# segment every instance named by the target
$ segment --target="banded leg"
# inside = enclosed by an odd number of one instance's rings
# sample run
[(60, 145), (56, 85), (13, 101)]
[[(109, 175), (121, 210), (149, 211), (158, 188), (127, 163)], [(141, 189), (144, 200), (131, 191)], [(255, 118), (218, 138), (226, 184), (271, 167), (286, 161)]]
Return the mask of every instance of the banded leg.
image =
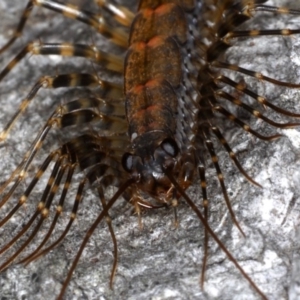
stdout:
[(123, 73), (123, 59), (119, 56), (99, 50), (96, 46), (90, 45), (79, 44), (63, 43), (43, 43), (39, 41), (34, 41), (25, 46), (8, 64), (0, 73), (0, 81), (2, 81), (5, 76), (28, 54), (33, 55), (56, 55), (68, 57), (84, 57), (89, 59), (98, 64), (102, 64), (104, 66), (109, 70), (115, 71), (119, 73)]
[(250, 182), (259, 187), (262, 188), (262, 186), (251, 178), (243, 168), (236, 157), (236, 154), (234, 153), (224, 137), (221, 133), (218, 127), (212, 126), (211, 125), (211, 129), (216, 136), (227, 152), (234, 163), (235, 165), (243, 176)]
[[(276, 35), (289, 36), (300, 33), (300, 29), (296, 29), (294, 30), (286, 28), (286, 29), (261, 30), (250, 30), (234, 31), (228, 32), (224, 38), (224, 41), (228, 41), (233, 38), (240, 37), (247, 37), (252, 36), (250, 37), (265, 36)], [(284, 7), (271, 6), (265, 5), (261, 5), (260, 3), (256, 4), (257, 1), (251, 1), (254, 3), (248, 3), (245, 7), (242, 13), (250, 18), (253, 18), (253, 14), (260, 12), (273, 13), (291, 15), (300, 15), (300, 10), (295, 9), (291, 9)]]
[(287, 82), (280, 81), (266, 76), (259, 72), (257, 72), (240, 67), (236, 65), (234, 65), (219, 61), (216, 61), (211, 64), (215, 67), (227, 69), (233, 71), (241, 73), (257, 79), (258, 80), (266, 81), (278, 86), (279, 86), (298, 89), (300, 88), (300, 84), (298, 84)]
[[(105, 200), (103, 201), (102, 196), (104, 197), (103, 192), (101, 195), (101, 186), (110, 185), (108, 186), (117, 185), (120, 183), (115, 180), (116, 176), (120, 176), (116, 170), (112, 170), (112, 168), (107, 168), (107, 166), (102, 164), (97, 164), (93, 160), (93, 164), (96, 164), (88, 173), (86, 177), (83, 179), (79, 185), (74, 204), (70, 218), (69, 222), (60, 237), (53, 243), (49, 246), (42, 250), (43, 245), (47, 242), (55, 226), (60, 215), (61, 215), (65, 198), (70, 185), (74, 170), (74, 169), (78, 163), (81, 167), (83, 167), (82, 161), (79, 161), (72, 165), (69, 169), (68, 175), (66, 179), (59, 203), (56, 209), (56, 214), (53, 220), (49, 230), (42, 242), (34, 252), (19, 262), (28, 264), (39, 257), (45, 254), (49, 251), (56, 247), (65, 237), (69, 231), (76, 217), (77, 212), (79, 204), (81, 201), (84, 187), (87, 181), (93, 184), (94, 180), (101, 178), (102, 177), (99, 184), (100, 186), (98, 190), (100, 199), (104, 203), (103, 207), (105, 207)], [(115, 236), (110, 222), (108, 222), (109, 229), (113, 239), (115, 255), (114, 256), (114, 263), (111, 276), (111, 285), (115, 273), (117, 262), (117, 245)], [(89, 168), (90, 166), (89, 164), (85, 164), (84, 167)]]
[(204, 131), (203, 134), (204, 138), (205, 136), (205, 140), (206, 148), (207, 148), (210, 155), (216, 171), (217, 172), (217, 176), (221, 187), (224, 198), (228, 209), (234, 224), (236, 225), (238, 229), (245, 238), (245, 235), (238, 222), (232, 209), (228, 194), (227, 195), (227, 190), (225, 186), (224, 179), (223, 175), (218, 162), (218, 158), (216, 154), (214, 149), (213, 144), (209, 138), (208, 133), (207, 135)]
[(269, 141), (277, 139), (281, 137), (282, 136), (281, 134), (277, 134), (269, 136), (265, 136), (260, 134), (256, 131), (252, 129), (249, 125), (245, 124), (244, 122), (240, 120), (234, 115), (230, 113), (224, 108), (221, 106), (217, 104), (217, 105), (213, 107), (213, 110), (218, 112), (222, 114), (229, 120), (235, 123), (241, 127), (242, 127), (243, 130), (250, 133), (258, 138), (262, 140)]
[[(110, 40), (117, 45), (126, 48), (128, 43), (128, 35), (125, 31), (120, 28), (116, 29), (108, 25), (105, 20), (101, 15), (94, 14), (88, 11), (83, 10), (76, 6), (69, 4), (63, 4), (57, 1), (53, 0), (29, 0), (27, 5), (23, 12), (19, 23), (12, 37), (0, 50), (0, 54), (7, 50), (14, 42), (16, 39), (22, 35), (22, 32), (27, 21), (34, 6), (40, 6), (54, 11), (63, 15), (68, 18), (74, 19), (86, 24), (94, 28), (98, 32)], [(125, 18), (130, 18), (129, 14), (123, 16), (123, 24), (125, 19), (128, 24), (131, 23), (131, 20)]]
[[(211, 27), (208, 27), (208, 34), (218, 38), (215, 43), (208, 47), (202, 41), (198, 42), (200, 50), (204, 48), (207, 55), (207, 61), (212, 63), (217, 59), (229, 48), (231, 47), (230, 42), (233, 38), (246, 37), (269, 36), (281, 35), (282, 36), (289, 36), (300, 33), (300, 29), (293, 29), (295, 30), (288, 29), (266, 30), (249, 30), (239, 31), (235, 29), (247, 21), (253, 19), (253, 13), (259, 12), (274, 13), (296, 15), (300, 15), (300, 10), (291, 9), (262, 5), (260, 4), (267, 2), (266, 0), (257, 0), (253, 1), (242, 1), (235, 3), (232, 1), (226, 1), (218, 7), (216, 7), (216, 11), (208, 11), (215, 25)], [(203, 36), (207, 35), (204, 30)]]
[(8, 193), (6, 193), (0, 203), (0, 208), (5, 204), (10, 197), (21, 182), (22, 182), (26, 175), (28, 169), (33, 159), (41, 147), (43, 142), (47, 135), (52, 125), (47, 122), (43, 129), (40, 132), (32, 144), (30, 148), (26, 153), (22, 161), (8, 179), (4, 182), (0, 188), (0, 193), (2, 194), (7, 187), (15, 178), (17, 175), (17, 178), (13, 185), (10, 189)]
[(14, 115), (10, 121), (3, 130), (0, 135), (0, 141), (5, 140), (9, 132), (21, 114), (25, 111), (27, 107), (34, 98), (37, 93), (41, 88), (45, 88), (54, 89), (64, 87), (99, 87), (100, 89), (101, 96), (111, 98), (115, 98), (120, 99), (123, 95), (123, 93), (121, 85), (116, 84), (101, 80), (95, 75), (84, 73), (75, 73), (71, 74), (63, 74), (55, 76), (45, 76), (39, 79), (31, 90), (28, 95), (21, 103), (19, 108)]
[(37, 206), (35, 213), (33, 215), (23, 228), (13, 239), (0, 249), (0, 254), (1, 254), (8, 250), (12, 246), (14, 245), (16, 241), (20, 239), (29, 229), (40, 214), (40, 219), (38, 223), (33, 230), (31, 234), (17, 251), (8, 259), (0, 266), (0, 270), (2, 271), (8, 267), (19, 255), (30, 243), (34, 238), (38, 232), (42, 225), (44, 221), (48, 216), (50, 207), (59, 185), (63, 175), (65, 171), (65, 167), (61, 165), (65, 157), (60, 157), (56, 162), (54, 166), (45, 189), (41, 199)]
[(280, 108), (273, 104), (269, 101), (263, 96), (257, 94), (250, 90), (246, 87), (245, 86), (238, 83), (225, 76), (222, 75), (215, 79), (214, 80), (216, 83), (221, 82), (226, 84), (232, 87), (239, 92), (249, 96), (255, 100), (259, 103), (270, 108), (274, 111), (278, 113), (282, 114), (286, 116), (298, 118), (300, 117), (300, 114), (294, 113)]
[[(27, 200), (29, 197), (33, 189), (47, 169), (50, 163), (54, 161), (55, 157), (60, 155), (61, 154), (56, 151), (50, 154), (46, 159), (36, 174), (24, 193), (20, 198), (18, 202), (18, 203), (6, 217), (0, 221), (0, 227), (2, 227), (19, 209)], [(2, 207), (8, 200), (11, 196), (15, 190), (15, 188), (11, 188), (9, 192), (3, 198), (1, 202), (0, 207)]]
[(274, 6), (262, 5), (262, 3), (268, 2), (265, 0), (255, 0), (253, 1), (240, 1), (240, 3), (234, 4), (234, 8), (231, 12), (226, 15), (226, 21), (219, 28), (218, 32), (219, 36), (221, 36), (223, 41), (227, 42), (231, 39), (237, 37), (250, 37), (268, 35), (286, 35), (299, 34), (300, 30), (279, 29), (277, 30), (251, 30), (239, 31), (233, 30), (247, 20), (254, 18), (255, 13), (261, 12), (294, 15), (300, 15), (300, 10), (293, 9), (289, 9), (284, 7), (278, 7)]
[[(28, 264), (31, 262), (44, 255), (56, 247), (65, 237), (69, 231), (72, 226), (77, 214), (78, 209), (83, 197), (83, 194), (84, 188), (87, 182), (86, 178), (85, 177), (79, 184), (75, 199), (70, 217), (70, 219), (65, 229), (61, 235), (56, 241), (46, 248), (40, 251), (34, 255), (32, 256), (31, 254), (30, 258), (26, 259), (26, 264)], [(62, 212), (57, 210), (57, 213), (60, 214)], [(59, 205), (57, 209), (60, 209)]]
[(239, 99), (235, 98), (229, 94), (223, 91), (218, 91), (215, 93), (217, 97), (220, 97), (229, 101), (235, 105), (241, 107), (252, 115), (256, 117), (258, 119), (260, 119), (274, 127), (285, 129), (289, 128), (293, 128), (300, 125), (300, 123), (290, 123), (292, 122), (286, 123), (277, 123), (266, 117), (257, 110), (256, 110), (244, 103)]
[[(60, 107), (53, 113), (40, 133), (35, 140), (19, 165), (13, 173), (0, 188), (1, 193), (5, 190), (9, 183), (13, 181), (17, 175), (17, 178), (13, 185), (0, 203), (0, 208), (6, 203), (20, 183), (25, 177), (28, 169), (33, 159), (40, 149), (47, 134), (54, 124), (61, 128), (73, 125), (78, 125), (97, 120), (100, 130), (113, 130), (116, 134), (120, 134), (127, 130), (122, 118), (118, 117), (110, 117), (109, 114), (124, 115), (124, 108), (120, 105), (107, 104), (105, 101), (94, 98), (88, 98), (86, 99), (78, 99), (68, 103), (64, 106)], [(128, 141), (124, 136), (120, 135), (118, 138), (113, 136), (109, 137), (103, 137), (95, 136), (93, 139), (91, 135), (86, 135), (86, 140), (82, 137), (84, 143), (94, 140), (97, 145), (94, 146), (108, 149), (112, 154), (114, 153), (121, 152), (127, 145)], [(97, 109), (99, 113), (96, 113), (91, 110), (85, 109), (87, 107)], [(77, 146), (75, 153), (79, 156), (81, 149)], [(68, 148), (66, 153), (67, 156), (71, 153)], [(106, 147), (100, 146), (105, 143)], [(76, 142), (76, 138), (72, 143)], [(68, 143), (69, 147), (72, 144)]]
[(110, 13), (113, 17), (118, 23), (124, 25), (122, 26), (130, 27), (135, 15), (129, 10), (126, 7), (118, 5), (112, 4), (111, 1), (105, 0), (94, 0), (99, 6), (103, 8)]
[(75, 168), (76, 168), (76, 164), (71, 165), (73, 166), (68, 167), (68, 172), (63, 189), (59, 202), (58, 206), (56, 208), (56, 212), (55, 216), (47, 233), (42, 241), (38, 247), (30, 254), (20, 261), (17, 263), (22, 263), (26, 264), (30, 263), (39, 252), (49, 239), (57, 223), (58, 219), (61, 215), (63, 208), (66, 196), (72, 180)]

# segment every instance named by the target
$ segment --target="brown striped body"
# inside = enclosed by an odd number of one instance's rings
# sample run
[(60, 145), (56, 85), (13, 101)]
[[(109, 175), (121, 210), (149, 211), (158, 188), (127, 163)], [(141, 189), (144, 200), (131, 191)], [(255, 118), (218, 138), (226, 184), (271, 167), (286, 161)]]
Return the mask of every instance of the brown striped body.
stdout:
[[(179, 126), (181, 122), (181, 105), (185, 106), (192, 101), (186, 97), (186, 103), (181, 102), (181, 94), (184, 90), (183, 76), (184, 65), (188, 59), (186, 53), (182, 51), (187, 43), (188, 35), (188, 28), (187, 9), (192, 10), (191, 1), (180, 1), (176, 2), (166, 1), (157, 1), (157, 3), (141, 1), (139, 11), (132, 24), (129, 42), (129, 48), (125, 61), (125, 81), (124, 86), (125, 92), (126, 114), (129, 125), (129, 135), (132, 146), (132, 154), (143, 159), (145, 167), (142, 182), (138, 188), (165, 202), (171, 202), (173, 186), (163, 173), (160, 164), (153, 159), (156, 150), (165, 139), (175, 140), (180, 149), (180, 156), (176, 160), (176, 170), (174, 174), (182, 187), (186, 188), (191, 184), (194, 173), (195, 158), (192, 152), (187, 151), (189, 144), (183, 144), (189, 139)], [(195, 124), (196, 113), (193, 118), (189, 120), (190, 124)], [(195, 113), (198, 108), (194, 105), (189, 107)], [(190, 146), (194, 140), (189, 140)]]

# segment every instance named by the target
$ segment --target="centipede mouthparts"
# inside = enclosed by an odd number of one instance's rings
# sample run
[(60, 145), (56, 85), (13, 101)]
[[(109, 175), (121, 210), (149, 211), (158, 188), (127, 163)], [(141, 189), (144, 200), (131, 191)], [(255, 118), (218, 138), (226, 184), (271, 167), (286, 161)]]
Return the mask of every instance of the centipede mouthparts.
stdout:
[[(92, 20), (91, 14), (102, 12), (115, 29), (104, 37), (88, 26), (42, 7), (34, 8), (22, 35), (0, 55), (0, 71), (1, 123), (4, 128), (32, 89), (48, 85), (72, 83), (76, 77), (59, 77), (59, 74), (83, 73), (80, 84), (104, 79), (99, 88), (40, 89), (28, 108), (4, 138), (1, 147), (1, 180), (0, 239), (0, 296), (5, 299), (56, 299), (87, 231), (99, 215), (104, 205), (124, 192), (125, 202), (121, 197), (109, 211), (118, 245), (118, 264), (112, 290), (109, 286), (115, 248), (105, 219), (100, 223), (87, 244), (65, 293), (65, 299), (242, 299), (260, 299), (257, 288), (270, 299), (297, 299), (297, 251), (299, 176), (298, 118), (283, 115), (277, 108), (300, 114), (299, 93), (299, 32), (295, 31), (293, 36), (244, 37), (245, 33), (230, 42), (235, 45), (219, 55), (227, 46), (223, 43), (215, 43), (209, 51), (208, 65), (200, 57), (206, 52), (204, 35), (211, 39), (210, 29), (193, 25), (196, 19), (205, 20), (210, 28), (218, 18), (207, 7), (215, 2), (229, 7), (226, 13), (231, 22), (219, 29), (219, 36), (235, 29), (245, 16), (235, 13), (244, 5), (254, 2), (264, 11), (264, 5), (293, 6), (285, 1), (197, 1), (197, 9), (188, 1), (164, 1), (172, 4), (162, 5), (163, 1), (140, 1), (144, 20), (136, 18), (130, 30), (131, 13), (127, 13), (124, 24), (120, 26), (107, 10), (96, 6), (96, 1), (71, 1), (90, 13), (88, 20)], [(251, 286), (210, 236), (204, 290), (199, 286), (204, 245), (204, 228), (190, 204), (190, 200), (202, 211), (202, 193), (200, 185), (204, 170), (207, 182), (209, 225), (255, 284)], [(98, 64), (86, 58), (28, 55), (10, 70), (4, 67), (23, 50), (58, 52), (57, 44), (68, 42), (91, 46), (116, 56)], [(85, 190), (71, 229), (59, 246), (25, 266), (17, 264), (37, 249), (49, 231), (60, 196), (68, 190), (63, 213), (43, 250), (58, 239), (68, 224), (75, 199), (86, 183)], [(237, 30), (267, 30), (286, 29), (299, 30), (299, 11), (286, 16), (273, 11), (253, 13), (253, 19), (240, 26)], [(26, 170), (27, 176), (10, 196), (5, 196), (17, 180), (4, 184), (22, 160), (34, 141), (52, 115), (51, 126), (42, 146)], [(11, 38), (26, 4), (8, 0), (0, 3), (1, 26), (0, 48)], [(14, 260), (10, 259), (34, 233), (34, 228), (17, 238), (14, 247), (5, 251), (9, 242), (33, 220), (37, 206), (43, 196), (52, 210), (44, 226), (38, 229), (37, 237)], [(145, 22), (153, 12), (152, 6), (157, 7), (157, 15), (168, 16), (172, 10), (176, 39), (153, 35), (156, 31), (163, 32), (166, 17), (159, 28), (155, 22), (146, 30)], [(230, 114), (235, 114), (238, 120), (248, 124), (262, 136), (284, 134), (283, 138), (270, 142), (265, 142), (251, 136), (228, 120), (234, 118)], [(261, 80), (228, 69), (230, 64), (263, 73), (267, 77), (294, 84), (294, 88), (275, 85), (266, 77)], [(122, 85), (120, 57), (125, 57), (126, 35), (130, 32), (130, 49), (127, 53), (125, 68), (125, 90), (131, 101), (126, 103), (126, 120), (124, 116), (124, 98), (118, 87)], [(242, 167), (254, 181), (262, 185), (262, 189), (251, 184), (231, 162), (223, 136), (234, 151)], [(216, 155), (225, 179), (226, 189), (237, 223), (228, 210), (216, 174)], [(162, 192), (174, 200), (180, 196), (176, 219), (171, 207), (152, 201), (148, 198)], [(52, 203), (46, 187), (49, 176), (60, 186)], [(116, 4), (127, 7), (134, 17), (138, 8), (138, 1), (120, 1)], [(45, 173), (26, 200), (33, 178), (44, 168)], [(267, 102), (260, 98), (262, 105), (242, 95), (252, 92), (266, 97)], [(161, 77), (161, 66), (166, 66), (172, 57), (172, 69), (166, 68), (167, 79)], [(154, 181), (143, 181), (149, 174), (149, 170), (159, 173)], [(179, 97), (176, 93), (181, 76), (185, 92)], [(201, 159), (190, 158), (190, 141)], [(274, 125), (290, 123), (291, 130), (272, 127), (270, 123)], [(191, 87), (195, 87), (195, 80), (202, 95), (201, 102)], [(72, 171), (77, 158), (84, 172)], [(78, 47), (76, 53), (91, 53), (91, 48)], [(143, 51), (145, 44), (139, 42), (142, 37), (148, 41), (149, 53)], [(106, 167), (94, 168), (96, 162), (105, 160)], [(14, 206), (24, 202), (15, 214), (9, 215)], [(141, 105), (146, 96), (151, 98), (149, 107)], [(64, 53), (67, 57), (73, 49), (65, 44)], [(194, 138), (191, 119), (199, 129)], [(73, 178), (71, 187), (63, 189), (68, 179)], [(107, 41), (115, 38), (121, 48)], [(102, 197), (101, 185), (109, 187)], [(172, 162), (183, 155), (177, 167)], [(218, 102), (211, 99), (211, 87)], [(190, 30), (185, 30), (185, 16)], [(197, 74), (200, 67), (209, 69)], [(150, 81), (146, 74), (155, 74)], [(167, 191), (171, 181), (174, 189)], [(198, 172), (196, 165), (205, 167)], [(54, 76), (51, 81), (43, 76)], [(98, 100), (102, 91), (104, 100)], [(175, 219), (179, 225), (175, 231)], [(106, 71), (107, 66), (115, 71)], [(262, 116), (254, 110), (261, 110)], [(213, 74), (215, 81), (210, 83)], [(81, 126), (68, 126), (77, 123)]]

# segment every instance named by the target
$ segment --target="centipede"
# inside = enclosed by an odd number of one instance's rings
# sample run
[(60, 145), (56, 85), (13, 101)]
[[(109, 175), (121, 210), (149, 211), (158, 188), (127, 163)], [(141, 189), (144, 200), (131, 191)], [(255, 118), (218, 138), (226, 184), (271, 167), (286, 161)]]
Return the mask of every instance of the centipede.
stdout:
[(248, 0), (212, 0), (68, 1), (41, 0), (22, 2), (3, 1), (3, 29), (0, 39), (0, 83), (2, 107), (0, 213), (0, 271), (1, 297), (9, 299), (133, 299), (221, 299), (278, 299), (297, 298), (297, 233), (299, 182), (299, 148), (297, 142), (300, 121), (298, 53), (300, 6), (284, 1)]

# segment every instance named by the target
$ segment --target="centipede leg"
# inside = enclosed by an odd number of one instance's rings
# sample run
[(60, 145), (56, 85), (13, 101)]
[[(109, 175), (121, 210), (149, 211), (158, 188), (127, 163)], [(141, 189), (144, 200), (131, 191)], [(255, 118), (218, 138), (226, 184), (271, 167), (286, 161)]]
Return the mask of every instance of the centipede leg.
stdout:
[(20, 232), (8, 243), (0, 249), (0, 255), (6, 251), (21, 237), (26, 233), (40, 213), (41, 218), (31, 234), (18, 250), (7, 260), (0, 266), (1, 271), (7, 268), (29, 244), (37, 234), (44, 221), (48, 216), (50, 207), (52, 203), (55, 194), (65, 171), (65, 167), (61, 167), (62, 162), (64, 158), (60, 157), (56, 162), (54, 166), (45, 189), (42, 197), (37, 207), (36, 211), (31, 218)]
[(9, 198), (25, 177), (26, 175), (27, 170), (31, 163), (33, 159), (41, 147), (49, 131), (53, 125), (52, 120), (52, 116), (53, 118), (55, 114), (53, 114), (48, 121), (44, 127), (38, 135), (32, 144), (30, 148), (26, 153), (21, 162), (15, 170), (7, 180), (1, 185), (0, 189), (0, 193), (2, 193), (13, 180), (17, 175), (17, 178), (13, 185), (10, 189), (8, 193), (4, 196), (0, 203), (0, 208), (4, 205)]
[(221, 133), (218, 127), (216, 127), (212, 126), (211, 129), (217, 137), (229, 155), (229, 156), (232, 160), (240, 172), (248, 181), (261, 188), (263, 187), (252, 178), (251, 178), (243, 168), (236, 157), (236, 154), (234, 153), (224, 137)]
[[(102, 16), (83, 10), (73, 5), (63, 4), (59, 2), (52, 0), (30, 0), (27, 5), (22, 15), (19, 23), (12, 37), (0, 50), (0, 54), (7, 50), (14, 41), (21, 35), (25, 25), (34, 6), (40, 6), (52, 10), (65, 16), (66, 17), (77, 20), (86, 24), (94, 28), (98, 32), (103, 35), (117, 45), (127, 48), (128, 38), (128, 34), (123, 30), (119, 28), (118, 29), (114, 29), (106, 23), (106, 22)], [(126, 21), (130, 24), (130, 19)]]
[(26, 45), (8, 64), (0, 73), (0, 81), (2, 81), (5, 76), (28, 54), (33, 55), (58, 55), (64, 57), (82, 57), (87, 58), (98, 64), (103, 65), (106, 69), (121, 73), (123, 72), (123, 59), (119, 56), (99, 50), (95, 47), (97, 46), (80, 44), (64, 43), (43, 43), (40, 41), (35, 41)]
[(64, 87), (100, 87), (101, 91), (100, 92), (105, 96), (114, 98), (122, 95), (122, 89), (120, 86), (101, 80), (95, 75), (83, 73), (77, 73), (75, 74), (63, 74), (55, 76), (45, 76), (39, 79), (31, 90), (28, 95), (21, 103), (19, 108), (8, 124), (7, 124), (0, 135), (0, 140), (4, 140), (15, 123), (20, 116), (26, 109), (37, 93), (41, 88), (47, 88), (54, 89)]
[(240, 67), (239, 66), (223, 62), (217, 61), (215, 61), (212, 65), (218, 68), (222, 68), (241, 73), (257, 79), (258, 80), (269, 82), (275, 85), (284, 87), (300, 89), (300, 84), (298, 84), (287, 82), (280, 81), (270, 77), (266, 76), (259, 72), (257, 72)]
[(300, 114), (294, 113), (283, 109), (273, 104), (269, 101), (263, 96), (259, 95), (256, 93), (250, 90), (245, 86), (238, 83), (223, 75), (221, 75), (214, 80), (216, 83), (221, 82), (226, 84), (232, 87), (236, 90), (244, 94), (249, 96), (254, 99), (259, 103), (270, 108), (274, 111), (278, 113), (282, 114), (286, 116), (298, 118), (300, 117)]
[(30, 254), (20, 261), (17, 263), (23, 263), (26, 265), (30, 263), (39, 252), (46, 243), (51, 236), (52, 233), (57, 223), (58, 219), (61, 215), (68, 190), (71, 183), (75, 168), (76, 168), (76, 164), (73, 165), (69, 167), (68, 168), (68, 172), (63, 189), (59, 202), (59, 203), (56, 208), (56, 213), (54, 218), (48, 231), (43, 240), (37, 248)]
[[(28, 264), (39, 257), (44, 255), (56, 247), (65, 237), (69, 231), (72, 226), (74, 221), (76, 218), (76, 216), (80, 202), (81, 202), (84, 189), (85, 186), (87, 182), (86, 178), (80, 182), (80, 183), (77, 191), (69, 221), (63, 232), (59, 238), (49, 246), (41, 251), (37, 253), (28, 260), (27, 259), (26, 264)], [(58, 212), (59, 214), (62, 212)]]
[(275, 140), (281, 137), (283, 135), (277, 134), (276, 134), (269, 136), (265, 136), (260, 134), (256, 131), (252, 129), (249, 125), (245, 124), (244, 122), (240, 120), (234, 115), (229, 112), (223, 107), (220, 105), (216, 105), (218, 106), (214, 106), (213, 109), (214, 110), (222, 114), (229, 120), (235, 123), (241, 127), (245, 131), (250, 133), (258, 138), (262, 140), (269, 141)]
[(213, 144), (204, 132), (204, 136), (206, 136), (206, 140), (205, 143), (211, 157), (213, 163), (216, 170), (218, 179), (221, 186), (222, 192), (227, 206), (232, 219), (234, 223), (237, 227), (243, 236), (245, 237), (245, 235), (236, 218), (231, 206), (230, 202), (224, 182), (224, 178), (218, 162), (218, 158), (214, 150)]
[(96, 4), (108, 11), (118, 23), (126, 27), (130, 27), (135, 15), (127, 8), (123, 6), (119, 5), (113, 4), (109, 1), (105, 0), (93, 0), (97, 3)]
[[(20, 198), (17, 205), (16, 205), (13, 209), (5, 218), (0, 221), (0, 227), (4, 225), (14, 214), (27, 200), (31, 193), (33, 189), (40, 179), (48, 167), (51, 162), (55, 159), (55, 157), (59, 155), (60, 154), (55, 151), (50, 154), (46, 159), (35, 176), (34, 177), (24, 193)], [(16, 183), (13, 186), (1, 201), (1, 203), (0, 207), (2, 207), (8, 200), (11, 196), (15, 190)], [(16, 182), (19, 184), (19, 181)]]
[(300, 123), (294, 123), (290, 122), (286, 123), (278, 123), (266, 117), (261, 113), (258, 110), (254, 109), (241, 101), (241, 100), (236, 98), (229, 94), (223, 91), (216, 91), (216, 96), (220, 97), (229, 101), (235, 105), (240, 107), (247, 111), (252, 115), (258, 119), (260, 119), (274, 127), (285, 129), (289, 128), (293, 128), (300, 125)]

